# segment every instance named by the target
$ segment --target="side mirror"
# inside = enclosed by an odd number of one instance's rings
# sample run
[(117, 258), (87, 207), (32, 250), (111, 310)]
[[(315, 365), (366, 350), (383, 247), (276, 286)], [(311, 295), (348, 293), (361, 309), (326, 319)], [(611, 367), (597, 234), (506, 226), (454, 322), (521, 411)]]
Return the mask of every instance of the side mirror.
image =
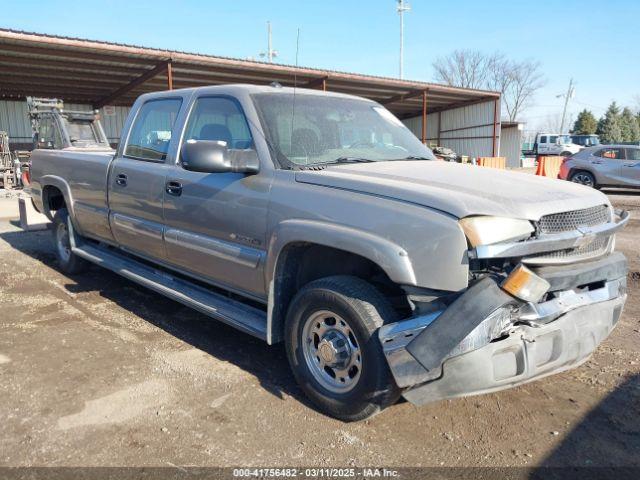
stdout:
[(251, 149), (240, 150), (236, 149), (228, 149), (226, 142), (220, 141), (190, 139), (185, 142), (181, 149), (181, 160), (183, 168), (187, 170), (205, 173), (223, 173), (227, 172), (246, 173), (257, 173), (259, 170), (259, 163), (257, 152)]

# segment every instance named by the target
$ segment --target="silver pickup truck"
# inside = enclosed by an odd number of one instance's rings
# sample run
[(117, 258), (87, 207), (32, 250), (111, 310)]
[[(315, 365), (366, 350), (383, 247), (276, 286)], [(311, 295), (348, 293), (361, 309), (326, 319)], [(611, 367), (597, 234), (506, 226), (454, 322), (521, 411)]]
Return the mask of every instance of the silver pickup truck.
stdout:
[(346, 95), (274, 86), (231, 85), (160, 92), (141, 96), (130, 111), (117, 151), (39, 149), (32, 156), (32, 196), (37, 208), (53, 219), (57, 257), (63, 271), (74, 275), (93, 262), (272, 344), (283, 341), (294, 376), (305, 393), (324, 412), (347, 421), (365, 419), (402, 397), (415, 404), (500, 390), (571, 368), (583, 363), (618, 322), (626, 297), (626, 258), (614, 251), (615, 233), (629, 220), (628, 212), (615, 211), (605, 195), (584, 186), (507, 171), (435, 161), (432, 153), (392, 113), (373, 101)]

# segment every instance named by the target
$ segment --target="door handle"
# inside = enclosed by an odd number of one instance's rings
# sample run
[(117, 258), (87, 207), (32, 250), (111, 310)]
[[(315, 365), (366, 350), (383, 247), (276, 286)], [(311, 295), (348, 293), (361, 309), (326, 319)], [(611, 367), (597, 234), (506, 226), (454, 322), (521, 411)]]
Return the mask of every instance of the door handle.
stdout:
[(604, 162), (600, 161), (591, 161), (592, 164), (601, 164)]
[(623, 166), (628, 167), (634, 167), (639, 165), (640, 163), (640, 162), (635, 162), (633, 163), (627, 163), (623, 164)]
[(127, 175), (123, 174), (119, 174), (116, 178), (116, 184), (120, 186), (126, 186), (127, 184)]
[(182, 193), (182, 184), (178, 182), (174, 181), (170, 181), (166, 183), (166, 189), (165, 189), (168, 194), (174, 196), (180, 196)]

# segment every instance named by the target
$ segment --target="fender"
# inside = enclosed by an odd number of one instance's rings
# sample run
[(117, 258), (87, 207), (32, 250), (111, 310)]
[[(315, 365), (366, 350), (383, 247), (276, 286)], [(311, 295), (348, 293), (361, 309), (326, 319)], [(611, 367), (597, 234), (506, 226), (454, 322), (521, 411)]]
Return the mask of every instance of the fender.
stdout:
[(62, 192), (69, 215), (74, 223), (74, 226), (77, 230), (77, 223), (75, 220), (75, 212), (73, 200), (70, 187), (66, 181), (61, 177), (53, 175), (45, 175), (40, 178), (39, 184), (40, 182), (41, 199), (43, 206), (43, 212), (48, 218), (52, 220), (52, 216), (48, 206), (47, 205), (44, 200), (44, 191), (47, 186), (53, 186), (57, 188)]
[(342, 250), (359, 255), (370, 260), (379, 266), (389, 277), (393, 281), (399, 284), (416, 285), (416, 276), (407, 251), (393, 242), (368, 232), (337, 224), (312, 220), (303, 220), (286, 220), (280, 223), (272, 234), (268, 249), (265, 284), (269, 285), (272, 281), (280, 253), (287, 244), (298, 242), (309, 242)]
[(359, 255), (370, 260), (379, 266), (389, 277), (393, 281), (400, 284), (416, 285), (416, 276), (407, 252), (403, 248), (388, 240), (368, 232), (333, 223), (310, 220), (284, 220), (277, 226), (272, 235), (269, 243), (265, 273), (265, 283), (268, 287), (267, 343), (272, 344), (282, 340), (280, 329), (283, 319), (283, 312), (280, 306), (276, 307), (277, 302), (274, 279), (277, 265), (286, 246), (293, 243), (306, 242), (334, 248)]

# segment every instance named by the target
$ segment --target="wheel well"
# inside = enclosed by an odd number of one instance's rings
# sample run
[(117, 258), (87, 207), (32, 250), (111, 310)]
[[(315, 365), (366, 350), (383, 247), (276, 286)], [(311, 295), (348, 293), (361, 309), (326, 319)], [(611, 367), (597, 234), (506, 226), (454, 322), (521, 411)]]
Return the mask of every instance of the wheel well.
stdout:
[(48, 185), (43, 188), (42, 194), (44, 213), (51, 217), (51, 212), (57, 211), (66, 206), (66, 202), (63, 194), (60, 189), (52, 185)]
[(379, 290), (390, 302), (395, 309), (400, 312), (410, 312), (411, 309), (403, 290), (388, 277), (381, 267), (369, 259), (353, 253), (335, 248), (311, 243), (301, 242), (287, 245), (279, 255), (273, 278), (273, 286), (274, 298), (272, 316), (272, 342), (280, 341), (283, 337), (284, 319), (291, 301), (299, 289), (313, 280), (334, 275), (352, 275), (366, 280)]

